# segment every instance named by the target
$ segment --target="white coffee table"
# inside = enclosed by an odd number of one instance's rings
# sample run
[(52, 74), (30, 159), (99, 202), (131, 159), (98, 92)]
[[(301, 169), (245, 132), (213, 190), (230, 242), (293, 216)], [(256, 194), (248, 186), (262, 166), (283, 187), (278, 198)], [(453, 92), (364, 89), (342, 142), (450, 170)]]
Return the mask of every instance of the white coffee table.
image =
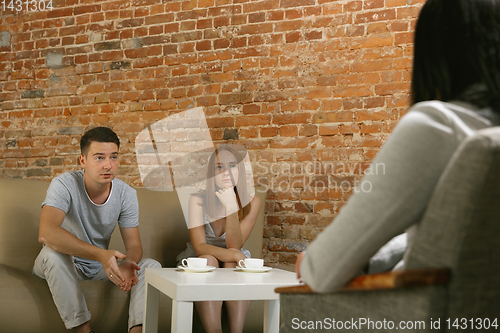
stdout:
[(172, 312), (171, 333), (183, 333), (192, 332), (193, 301), (240, 300), (264, 300), (265, 307), (264, 312), (264, 333), (279, 333), (279, 295), (274, 292), (275, 288), (282, 286), (290, 286), (300, 284), (296, 278), (295, 273), (275, 268), (265, 273), (248, 273), (229, 268), (219, 268), (207, 273), (189, 273), (173, 268), (152, 268), (146, 269), (145, 288), (144, 333), (158, 332), (158, 317), (159, 295), (163, 293), (172, 299)]

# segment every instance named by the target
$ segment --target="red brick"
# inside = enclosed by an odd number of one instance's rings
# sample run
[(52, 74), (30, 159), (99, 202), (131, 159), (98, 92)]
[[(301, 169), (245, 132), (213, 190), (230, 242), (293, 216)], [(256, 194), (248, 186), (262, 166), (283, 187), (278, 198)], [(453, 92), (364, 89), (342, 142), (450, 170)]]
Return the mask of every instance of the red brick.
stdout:
[(303, 26), (304, 22), (300, 20), (294, 20), (292, 21), (284, 21), (275, 23), (274, 30), (274, 32), (281, 32), (294, 30), (298, 30)]
[[(379, 21), (392, 20), (396, 18), (396, 11), (393, 9), (387, 9), (385, 10), (375, 11), (356, 15), (355, 19), (355, 23), (366, 23)], [(400, 18), (399, 15), (398, 18)]]
[(59, 36), (62, 37), (72, 35), (77, 35), (85, 32), (85, 27), (83, 26), (77, 27), (79, 26), (72, 26), (74, 27), (61, 28), (59, 32)]
[(213, 26), (213, 20), (211, 19), (198, 19), (196, 22), (197, 26), (195, 27), (200, 30), (202, 29), (206, 29), (214, 27)]
[(308, 123), (311, 119), (311, 114), (307, 113), (301, 113), (297, 114), (292, 114), (274, 115), (272, 120), (273, 124), (278, 125), (294, 124), (303, 123)]
[(282, 0), (280, 3), (280, 7), (282, 8), (301, 7), (306, 6), (310, 6), (315, 5), (315, 0)]
[(277, 127), (265, 127), (260, 129), (260, 136), (263, 137), (273, 137), (278, 135), (279, 128)]
[(253, 35), (248, 38), (248, 45), (250, 46), (261, 45), (266, 44), (266, 39), (264, 36), (260, 35)]
[(242, 110), (243, 112), (243, 114), (256, 114), (260, 113), (260, 107), (259, 105), (251, 104), (248, 104), (244, 105)]
[(306, 97), (312, 99), (316, 99), (327, 98), (332, 97), (332, 92), (330, 88), (317, 88), (309, 91), (306, 95)]
[(287, 43), (292, 43), (300, 41), (302, 38), (302, 33), (298, 31), (294, 31), (296, 32), (287, 33), (285, 37), (285, 39)]
[(180, 43), (179, 46), (179, 53), (194, 53), (195, 48), (196, 44), (195, 42), (190, 42), (186, 43)]
[(366, 0), (364, 1), (363, 2), (363, 9), (368, 9), (383, 8), (384, 6), (384, 0)]
[(277, 10), (279, 11), (268, 11), (266, 14), (266, 19), (269, 21), (274, 21), (283, 20), (284, 18), (284, 13), (286, 13), (282, 10)]
[(308, 40), (314, 40), (321, 39), (323, 38), (323, 34), (322, 31), (310, 31), (312, 32), (307, 32), (305, 35), (305, 39)]
[(407, 0), (386, 0), (385, 6), (388, 7), (402, 7), (407, 5)]
[(372, 37), (353, 39), (350, 43), (352, 49), (363, 48), (373, 48), (380, 47), (389, 46), (393, 44), (393, 40), (392, 36), (388, 35), (390, 36), (380, 37)]
[(378, 61), (368, 62), (363, 62), (354, 64), (352, 70), (355, 72), (372, 72), (383, 71), (388, 70), (392, 68), (392, 61), (390, 60), (382, 60)]
[(249, 102), (253, 99), (250, 93), (231, 93), (229, 94), (220, 94), (219, 97), (219, 103), (224, 105), (239, 104), (244, 104)]
[(238, 14), (242, 13), (242, 6), (240, 5), (230, 5), (228, 6), (219, 6), (213, 7), (208, 10), (208, 16), (226, 16), (234, 14)]
[(47, 18), (55, 18), (59, 17), (72, 16), (73, 14), (73, 8), (57, 8), (47, 12)]
[(413, 43), (414, 39), (414, 34), (412, 33), (397, 33), (396, 32), (394, 41), (396, 45), (403, 44), (408, 44)]
[(279, 129), (280, 136), (283, 137), (293, 137), (298, 135), (298, 129), (296, 125), (284, 125), (286, 126), (281, 126)]
[(386, 120), (391, 118), (391, 115), (389, 114), (385, 111), (357, 111), (355, 115), (355, 121), (364, 121), (368, 120), (375, 121), (379, 121)]
[(257, 12), (266, 11), (274, 9), (277, 9), (279, 3), (273, 0), (267, 0), (263, 1), (256, 1), (247, 3), (243, 5), (243, 11), (244, 13)]
[(247, 128), (245, 129), (240, 129), (239, 132), (239, 137), (244, 138), (258, 138), (259, 135), (258, 130), (257, 128)]
[(416, 18), (420, 12), (421, 7), (419, 6), (407, 6), (409, 7), (397, 8), (397, 18), (399, 19)]
[(234, 119), (231, 117), (220, 117), (216, 118), (207, 118), (207, 124), (209, 128), (214, 128), (229, 127), (233, 127), (234, 125)]
[(371, 108), (384, 107), (385, 105), (385, 98), (383, 97), (375, 97), (371, 98), (366, 98), (365, 101), (365, 107), (369, 109)]
[(253, 13), (249, 15), (248, 16), (248, 23), (254, 23), (265, 22), (266, 18), (266, 14), (265, 12), (262, 12), (258, 13)]
[(407, 21), (399, 21), (401, 22), (396, 22), (390, 23), (390, 31), (408, 31), (409, 27), (409, 25)]
[(304, 10), (304, 16), (308, 17), (309, 16), (321, 16), (322, 10), (322, 6), (313, 6), (311, 7), (305, 7)]
[(285, 11), (285, 19), (288, 20), (298, 19), (302, 17), (303, 16), (303, 12), (302, 8), (299, 8), (295, 9), (290, 9)]
[(198, 8), (213, 7), (214, 5), (214, 0), (199, 0), (198, 3)]
[(347, 122), (349, 122), (353, 120), (353, 113), (351, 112), (331, 112), (327, 113), (321, 113), (315, 114), (313, 119), (313, 123), (319, 124), (326, 123)]
[(270, 123), (269, 116), (265, 115), (254, 115), (250, 116), (244, 116), (236, 117), (236, 126), (238, 127), (249, 126), (266, 125)]
[(101, 5), (87, 5), (85, 6), (78, 6), (74, 8), (73, 15), (79, 15), (87, 13), (96, 13), (101, 11)]
[(145, 24), (147, 25), (160, 24), (166, 24), (174, 21), (174, 14), (168, 13), (166, 14), (164, 14), (149, 16), (145, 18)]
[(268, 146), (268, 141), (266, 140), (246, 139), (242, 139), (235, 143), (238, 143), (244, 146), (245, 148), (250, 149), (266, 149)]
[(305, 217), (287, 216), (286, 215), (283, 219), (283, 223), (295, 225), (304, 225), (306, 220)]
[(279, 139), (275, 139), (271, 140), (270, 147), (271, 148), (289, 149), (294, 148), (299, 148), (301, 149), (308, 148), (310, 142), (309, 138), (283, 138)]
[(265, 23), (263, 24), (256, 24), (243, 26), (239, 31), (239, 35), (254, 34), (262, 34), (269, 33), (273, 32), (273, 24), (269, 23)]
[(247, 15), (245, 14), (235, 14), (237, 15), (232, 15), (230, 18), (230, 24), (233, 25), (243, 25), (247, 23)]
[(218, 49), (227, 48), (230, 46), (230, 40), (226, 39), (217, 39), (219, 40), (214, 40), (214, 49)]
[(211, 50), (212, 48), (212, 46), (211, 41), (198, 41), (200, 42), (196, 42), (196, 50), (199, 51), (204, 51)]
[(320, 126), (319, 127), (319, 135), (322, 136), (329, 136), (333, 135), (340, 134), (340, 126), (342, 125), (322, 125)]
[(171, 37), (171, 41), (174, 43), (183, 43), (181, 42), (200, 40), (202, 39), (202, 32), (198, 31), (192, 31), (194, 32), (173, 34)]
[(279, 217), (280, 216), (267, 216), (267, 224), (270, 225), (281, 225), (282, 223)]
[(410, 89), (409, 83), (395, 83), (393, 84), (380, 84), (375, 86), (375, 92), (376, 94), (381, 96), (386, 95), (392, 95), (398, 93), (409, 93), (409, 89)]

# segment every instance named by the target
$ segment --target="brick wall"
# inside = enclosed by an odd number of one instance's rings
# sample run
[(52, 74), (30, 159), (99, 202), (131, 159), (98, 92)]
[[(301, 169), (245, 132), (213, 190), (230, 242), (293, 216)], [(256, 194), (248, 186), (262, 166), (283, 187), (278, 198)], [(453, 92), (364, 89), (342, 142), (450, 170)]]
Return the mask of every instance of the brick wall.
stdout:
[(5, 9), (0, 19), (0, 171), (2, 177), (49, 179), (63, 172), (76, 169), (79, 137), (88, 126), (111, 125), (122, 140), (120, 178), (134, 186), (142, 186), (134, 153), (134, 138), (145, 127), (176, 112), (199, 106), (204, 108), (213, 141), (237, 142), (249, 149), (256, 183), (269, 188), (266, 210), (264, 254), (268, 263), (293, 263), (297, 253), (328, 224), (348, 197), (375, 154), (407, 107), (412, 57), (412, 36), (416, 18), (424, 0), (188, 0), (145, 0), (127, 1), (53, 0), (53, 11), (18, 12)]

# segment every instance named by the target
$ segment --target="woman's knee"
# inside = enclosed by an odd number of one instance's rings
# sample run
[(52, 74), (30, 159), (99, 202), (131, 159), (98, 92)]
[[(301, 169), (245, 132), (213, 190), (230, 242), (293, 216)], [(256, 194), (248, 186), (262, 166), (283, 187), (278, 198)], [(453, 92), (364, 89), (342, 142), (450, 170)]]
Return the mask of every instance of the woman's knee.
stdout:
[(224, 262), (222, 266), (224, 268), (234, 268), (236, 267), (236, 263), (234, 262)]
[(219, 262), (217, 258), (211, 255), (203, 255), (199, 257), (202, 258), (206, 258), (207, 260), (207, 264), (208, 266), (212, 266), (218, 268), (219, 266)]

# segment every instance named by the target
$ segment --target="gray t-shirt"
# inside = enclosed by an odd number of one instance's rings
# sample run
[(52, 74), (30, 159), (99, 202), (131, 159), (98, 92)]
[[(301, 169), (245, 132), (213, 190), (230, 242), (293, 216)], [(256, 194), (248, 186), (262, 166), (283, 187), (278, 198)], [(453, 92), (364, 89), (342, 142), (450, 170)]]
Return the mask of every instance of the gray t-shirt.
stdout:
[[(72, 172), (67, 172), (53, 179), (49, 187), (42, 206), (47, 205), (60, 209), (67, 214), (61, 226), (81, 240), (88, 243), (104, 249), (108, 249), (110, 238), (117, 222), (120, 228), (130, 228), (138, 226), (138, 204), (136, 191), (124, 182), (115, 178), (112, 182), (112, 187), (108, 198), (104, 204), (100, 205), (93, 203), (86, 192), (84, 184), (84, 170), (79, 170)], [(94, 276), (102, 267), (101, 262), (75, 257), (75, 265), (88, 277)]]

